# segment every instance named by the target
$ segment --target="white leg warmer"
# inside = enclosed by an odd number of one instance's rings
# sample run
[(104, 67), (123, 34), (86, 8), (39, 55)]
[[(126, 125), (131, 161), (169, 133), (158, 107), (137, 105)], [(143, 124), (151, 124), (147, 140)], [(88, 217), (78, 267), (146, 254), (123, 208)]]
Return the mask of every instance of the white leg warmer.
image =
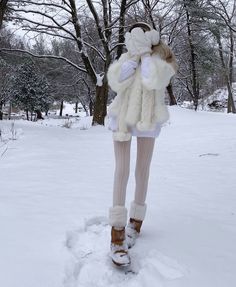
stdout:
[(109, 210), (109, 224), (114, 227), (119, 227), (117, 228), (125, 227), (127, 223), (127, 209), (123, 206), (117, 206), (119, 205), (112, 207)]
[(130, 213), (129, 211), (130, 218), (133, 218), (134, 219), (143, 221), (145, 217), (146, 212), (146, 208), (147, 208), (146, 204), (142, 205), (137, 204), (134, 202), (132, 202), (130, 208)]

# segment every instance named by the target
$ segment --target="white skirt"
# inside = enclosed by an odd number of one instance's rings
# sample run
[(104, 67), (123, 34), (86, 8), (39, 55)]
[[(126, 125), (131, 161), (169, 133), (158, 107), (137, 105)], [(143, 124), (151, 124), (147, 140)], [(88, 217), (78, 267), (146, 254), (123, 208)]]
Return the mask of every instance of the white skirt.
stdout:
[[(161, 131), (161, 124), (157, 124), (155, 129), (150, 131), (140, 131), (135, 127), (130, 128), (130, 132), (132, 136), (141, 137), (149, 137), (154, 138), (158, 137)], [(118, 126), (117, 119), (114, 117), (109, 117), (108, 120), (108, 129), (114, 132), (117, 131)]]

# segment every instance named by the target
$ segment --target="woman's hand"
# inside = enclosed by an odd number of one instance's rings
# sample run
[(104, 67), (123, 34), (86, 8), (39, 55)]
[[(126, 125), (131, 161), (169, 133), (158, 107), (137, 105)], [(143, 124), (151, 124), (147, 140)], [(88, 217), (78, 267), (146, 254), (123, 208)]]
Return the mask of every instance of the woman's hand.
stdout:
[(119, 82), (121, 82), (127, 79), (132, 76), (135, 72), (139, 62), (139, 57), (137, 56), (135, 56), (130, 59), (124, 62), (121, 67), (119, 79)]

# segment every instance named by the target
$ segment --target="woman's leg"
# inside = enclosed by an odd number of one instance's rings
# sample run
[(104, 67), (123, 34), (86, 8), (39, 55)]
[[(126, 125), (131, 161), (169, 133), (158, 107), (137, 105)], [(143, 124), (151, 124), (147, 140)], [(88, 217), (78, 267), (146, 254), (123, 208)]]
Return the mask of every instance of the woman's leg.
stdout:
[(110, 255), (113, 261), (116, 265), (123, 266), (130, 264), (130, 258), (128, 252), (128, 247), (126, 241), (125, 231), (125, 227), (127, 223), (127, 210), (125, 206), (126, 190), (129, 175), (130, 165), (130, 149), (131, 141), (123, 141), (125, 142), (114, 141), (115, 165), (114, 181), (113, 190), (113, 206), (109, 210), (109, 222), (112, 228), (111, 231), (111, 250)]
[(144, 205), (145, 203), (147, 192), (149, 176), (149, 171), (155, 142), (155, 138), (147, 137), (137, 137), (137, 157), (136, 161), (135, 178), (136, 182), (135, 193), (135, 198), (134, 202), (138, 205)]
[(129, 214), (130, 218), (128, 226), (126, 230), (126, 235), (128, 247), (132, 247), (135, 243), (136, 239), (140, 231), (146, 212), (146, 205), (145, 203), (148, 185), (149, 176), (149, 172), (153, 151), (155, 142), (155, 138), (141, 137), (137, 137), (137, 155), (135, 173), (136, 186), (135, 189), (135, 198), (131, 205)]
[(155, 138), (147, 137), (137, 137), (137, 155), (135, 173), (135, 179), (136, 183), (135, 192), (135, 197), (134, 202), (131, 203), (130, 213), (130, 217), (139, 221), (143, 221), (145, 216), (146, 210), (146, 205), (145, 203), (147, 192), (149, 176), (149, 172), (153, 151), (155, 142)]
[(125, 206), (126, 190), (129, 176), (130, 164), (130, 153), (131, 139), (130, 141), (126, 141), (122, 142), (118, 141), (114, 141), (115, 164), (114, 180), (113, 189), (113, 206)]

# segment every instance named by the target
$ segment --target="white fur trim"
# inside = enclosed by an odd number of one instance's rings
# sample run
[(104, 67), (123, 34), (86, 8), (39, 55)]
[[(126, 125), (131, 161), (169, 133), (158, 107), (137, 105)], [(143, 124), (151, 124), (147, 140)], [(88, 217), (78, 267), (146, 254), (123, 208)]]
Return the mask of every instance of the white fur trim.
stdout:
[(136, 87), (127, 91), (128, 99), (128, 105), (126, 114), (121, 118), (125, 119), (125, 123), (129, 126), (134, 126), (140, 118), (140, 110), (142, 103), (142, 85), (140, 79), (140, 67), (138, 67), (136, 72), (136, 76), (133, 82), (133, 87)]
[(151, 131), (155, 130), (156, 125), (152, 123), (144, 122), (141, 121), (137, 123), (136, 127), (138, 131)]
[(137, 204), (133, 201), (130, 206), (130, 210), (129, 214), (130, 218), (133, 218), (134, 219), (143, 221), (144, 219), (145, 218), (147, 205), (146, 204), (142, 205)]
[(127, 223), (127, 209), (123, 206), (116, 205), (118, 206), (111, 207), (109, 210), (109, 223), (111, 226), (118, 227), (125, 227)]
[(142, 77), (142, 83), (146, 89), (150, 90), (154, 89), (157, 90), (161, 90), (165, 89), (168, 85), (172, 76), (176, 73), (175, 72), (172, 66), (168, 63), (160, 58), (159, 55), (153, 55), (152, 57), (152, 61), (150, 62), (150, 66), (149, 68), (150, 70), (148, 78), (144, 77)]
[(131, 133), (127, 132), (126, 133), (124, 132), (113, 132), (113, 140), (115, 141), (119, 141), (124, 142), (122, 141), (127, 141), (131, 140)]
[(131, 139), (130, 129), (135, 127), (140, 131), (150, 131), (156, 128), (156, 124), (161, 124), (168, 120), (169, 116), (168, 110), (164, 100), (166, 87), (169, 83), (170, 79), (174, 74), (175, 72), (172, 66), (168, 63), (160, 58), (160, 56), (156, 54), (150, 56), (148, 77), (146, 78), (141, 76), (141, 65), (138, 66), (134, 75), (121, 83), (118, 82), (119, 75), (121, 66), (123, 62), (130, 58), (130, 54), (126, 53), (108, 70), (108, 81), (112, 89), (117, 92), (117, 95), (109, 107), (108, 111), (108, 115), (117, 118), (117, 129), (113, 135), (114, 140), (119, 141), (127, 141)]
[(118, 117), (120, 109), (121, 103), (122, 105), (122, 97), (121, 97), (117, 95), (109, 106), (108, 111), (108, 116), (114, 117)]
[(145, 130), (149, 130), (151, 128), (152, 124), (152, 117), (154, 112), (155, 98), (155, 94), (153, 90), (151, 91), (145, 90), (145, 88), (143, 88), (142, 106), (141, 115), (141, 120), (142, 124), (141, 124), (140, 128), (148, 128)]
[(157, 45), (159, 43), (160, 39), (160, 35), (158, 31), (153, 29), (144, 33), (146, 34), (146, 35), (150, 40), (152, 44), (153, 45)]

